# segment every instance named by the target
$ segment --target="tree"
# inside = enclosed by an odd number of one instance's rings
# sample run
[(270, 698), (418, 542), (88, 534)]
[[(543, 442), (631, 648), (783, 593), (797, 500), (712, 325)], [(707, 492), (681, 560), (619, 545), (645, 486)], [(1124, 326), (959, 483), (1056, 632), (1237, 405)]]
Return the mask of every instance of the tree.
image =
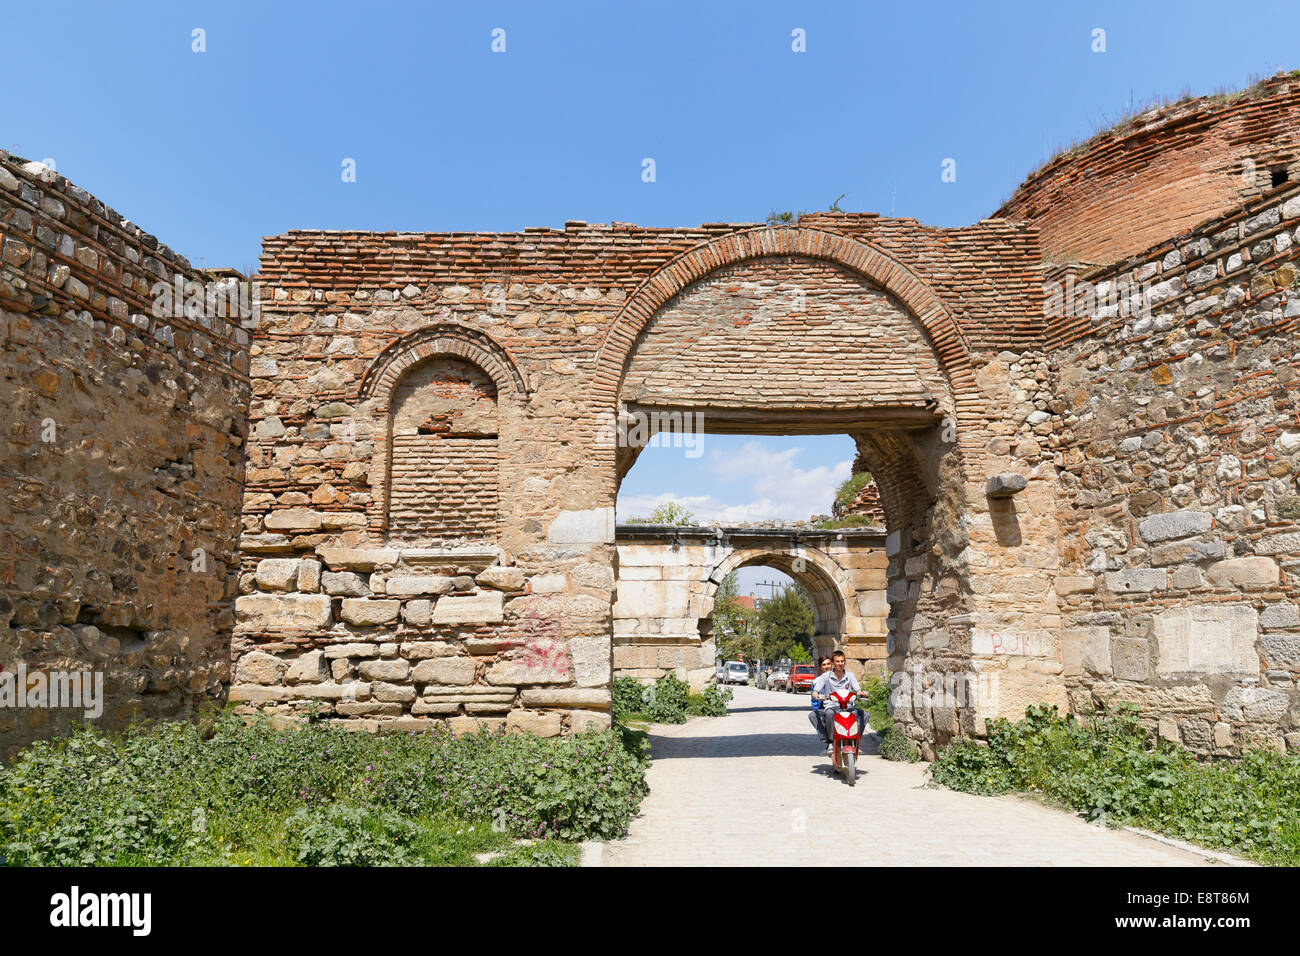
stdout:
[(761, 656), (761, 633), (756, 624), (756, 616), (754, 612), (737, 601), (737, 575), (733, 572), (725, 577), (716, 592), (711, 619), (717, 653), (725, 660), (745, 656), (751, 660)]
[(764, 604), (758, 614), (758, 627), (762, 635), (763, 656), (769, 660), (789, 656), (794, 660), (794, 647), (800, 647), (806, 655), (809, 651), (810, 640), (815, 633), (815, 620), (811, 603), (800, 588), (793, 586), (784, 589)]
[(692, 524), (694, 520), (693, 513), (680, 504), (673, 502), (666, 502), (659, 505), (654, 509), (649, 517), (634, 517), (628, 519), (627, 524), (641, 524), (682, 526)]

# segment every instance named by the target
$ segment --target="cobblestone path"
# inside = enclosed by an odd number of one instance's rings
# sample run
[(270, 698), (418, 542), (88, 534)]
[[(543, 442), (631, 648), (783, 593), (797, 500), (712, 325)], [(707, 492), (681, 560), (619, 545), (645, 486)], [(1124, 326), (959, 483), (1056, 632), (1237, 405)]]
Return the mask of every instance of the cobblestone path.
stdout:
[(983, 797), (930, 787), (924, 765), (895, 763), (870, 754), (862, 758), (857, 786), (850, 788), (831, 768), (806, 718), (807, 697), (738, 687), (727, 718), (696, 718), (681, 726), (655, 725), (652, 734), (654, 760), (648, 773), (651, 790), (625, 839), (606, 844), (597, 855), (605, 866), (704, 865), (807, 865), (854, 862), (866, 865), (1104, 865), (1181, 866), (1213, 864), (1207, 858), (1139, 835), (1095, 826), (1073, 815), (1015, 797)]

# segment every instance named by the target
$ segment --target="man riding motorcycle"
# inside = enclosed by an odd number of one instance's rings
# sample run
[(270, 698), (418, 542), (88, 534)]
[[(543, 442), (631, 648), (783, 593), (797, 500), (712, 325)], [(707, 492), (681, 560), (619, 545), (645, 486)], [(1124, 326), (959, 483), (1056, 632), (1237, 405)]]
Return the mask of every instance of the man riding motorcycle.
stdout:
[[(845, 669), (846, 659), (843, 651), (836, 651), (831, 655), (832, 669), (824, 672), (815, 680), (812, 690), (813, 699), (824, 701), (829, 699), (832, 693), (846, 694), (851, 692), (860, 696), (860, 687), (854, 675)], [(824, 739), (828, 741), (826, 753), (833, 753), (833, 713), (830, 708), (822, 707), (817, 713), (822, 723)], [(867, 725), (867, 716), (860, 706), (857, 707), (860, 726), (864, 731)]]

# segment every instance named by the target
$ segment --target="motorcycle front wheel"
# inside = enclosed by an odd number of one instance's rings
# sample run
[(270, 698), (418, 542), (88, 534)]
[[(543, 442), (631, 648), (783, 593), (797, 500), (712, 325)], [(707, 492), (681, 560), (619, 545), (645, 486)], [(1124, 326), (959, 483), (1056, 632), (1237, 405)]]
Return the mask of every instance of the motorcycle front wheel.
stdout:
[(851, 787), (855, 785), (856, 779), (856, 753), (852, 752), (845, 752), (843, 756), (845, 767), (845, 774), (848, 783)]

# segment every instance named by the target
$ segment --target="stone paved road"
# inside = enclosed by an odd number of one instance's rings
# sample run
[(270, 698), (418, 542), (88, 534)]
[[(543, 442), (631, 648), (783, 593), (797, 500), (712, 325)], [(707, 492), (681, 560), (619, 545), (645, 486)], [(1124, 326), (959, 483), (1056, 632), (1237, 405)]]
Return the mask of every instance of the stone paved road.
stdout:
[(704, 865), (811, 865), (814, 861), (871, 865), (1103, 865), (1182, 866), (1213, 864), (1207, 858), (1135, 834), (1092, 826), (1078, 817), (1014, 797), (982, 797), (941, 789), (927, 789), (924, 765), (903, 764), (864, 754), (856, 788), (834, 775), (806, 718), (807, 697), (738, 687), (727, 718), (697, 718), (682, 726), (656, 726), (652, 733), (654, 759), (649, 772), (650, 791), (626, 839), (605, 845), (599, 856), (605, 866)]

